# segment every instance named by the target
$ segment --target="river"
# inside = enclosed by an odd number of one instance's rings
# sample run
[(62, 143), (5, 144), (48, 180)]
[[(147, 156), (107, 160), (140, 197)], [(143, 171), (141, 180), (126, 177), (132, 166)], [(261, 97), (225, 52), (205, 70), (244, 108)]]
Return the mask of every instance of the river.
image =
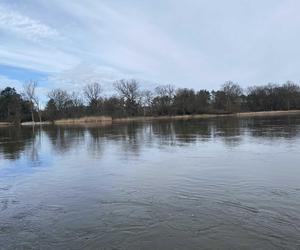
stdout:
[(300, 249), (300, 116), (286, 116), (273, 118), (250, 118), (246, 119), (224, 118), (174, 121), (122, 123), (103, 126), (65, 127), (48, 126), (42, 127), (0, 128), (0, 249), (142, 249), (163, 249)]

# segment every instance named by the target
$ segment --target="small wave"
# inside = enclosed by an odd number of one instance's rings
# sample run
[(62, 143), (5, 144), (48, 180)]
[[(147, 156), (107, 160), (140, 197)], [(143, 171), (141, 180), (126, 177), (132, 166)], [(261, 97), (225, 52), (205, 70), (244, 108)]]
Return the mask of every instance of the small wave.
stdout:
[(227, 206), (236, 208), (247, 211), (248, 212), (255, 213), (259, 213), (259, 210), (257, 208), (245, 205), (239, 202), (227, 201), (218, 201), (217, 203)]

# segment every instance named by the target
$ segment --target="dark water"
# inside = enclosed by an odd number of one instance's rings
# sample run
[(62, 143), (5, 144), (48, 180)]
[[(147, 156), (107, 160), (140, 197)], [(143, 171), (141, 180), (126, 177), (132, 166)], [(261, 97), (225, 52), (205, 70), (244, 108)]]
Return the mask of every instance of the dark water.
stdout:
[(300, 116), (262, 119), (224, 119), (122, 124), (117, 124), (104, 127), (68, 128), (59, 127), (29, 128), (15, 129), (17, 128), (0, 129), (0, 249), (194, 249), (300, 249)]

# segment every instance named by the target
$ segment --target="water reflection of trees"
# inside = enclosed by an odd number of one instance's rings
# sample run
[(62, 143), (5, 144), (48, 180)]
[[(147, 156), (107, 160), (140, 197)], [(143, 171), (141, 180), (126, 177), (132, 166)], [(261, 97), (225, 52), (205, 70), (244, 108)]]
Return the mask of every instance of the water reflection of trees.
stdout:
[(80, 144), (78, 143), (83, 143), (85, 138), (84, 135), (84, 129), (80, 127), (74, 127), (70, 126), (68, 127), (52, 126), (48, 126), (43, 128), (43, 131), (48, 137), (53, 146), (54, 150), (60, 153), (62, 153), (66, 152), (76, 145)]
[(296, 116), (289, 116), (287, 117), (282, 117), (263, 119), (256, 118), (252, 119), (247, 119), (247, 126), (249, 133), (252, 137), (262, 137), (270, 140), (283, 139), (290, 139), (298, 137), (300, 132), (300, 118)]
[(88, 146), (88, 151), (94, 156), (99, 156), (102, 154), (104, 147), (104, 143), (106, 140), (105, 136), (107, 133), (108, 132), (104, 125), (99, 127), (91, 127), (87, 128), (87, 130), (90, 136), (90, 138)]
[(158, 139), (160, 144), (165, 145), (176, 145), (184, 143), (192, 143), (199, 140), (204, 141), (211, 137), (211, 127), (210, 123), (201, 121), (187, 120), (182, 120), (180, 121), (173, 121), (171, 122), (165, 121), (153, 123), (150, 125), (152, 126), (154, 135)]
[(212, 127), (210, 121), (206, 121), (200, 120), (198, 122), (188, 121), (178, 121), (174, 123), (174, 129), (176, 136), (176, 140), (180, 142), (188, 143), (192, 143), (196, 141), (206, 141), (210, 138), (212, 133), (211, 129)]
[(283, 117), (272, 119), (268, 118), (266, 119), (258, 118), (240, 119), (232, 117), (221, 117), (216, 119), (198, 120), (160, 121), (145, 123), (133, 123), (115, 124), (111, 126), (97, 128), (89, 128), (88, 130), (93, 140), (92, 145), (98, 151), (103, 144), (103, 140), (116, 143), (121, 146), (123, 150), (133, 153), (138, 153), (142, 145), (153, 146), (169, 146), (191, 144), (197, 142), (207, 141), (213, 138), (218, 139), (231, 146), (238, 146), (246, 135), (254, 137), (264, 137), (264, 139), (285, 138), (290, 138), (299, 136), (299, 130), (300, 118), (290, 117)]
[(15, 160), (21, 157), (23, 153), (27, 156), (32, 163), (38, 163), (39, 159), (39, 149), (42, 147), (41, 142), (42, 132), (40, 127), (22, 127), (24, 128), (16, 127), (11, 127), (5, 128), (0, 129), (0, 155), (3, 155), (7, 159), (11, 159)]
[(230, 146), (237, 146), (242, 142), (243, 136), (241, 136), (244, 132), (244, 123), (242, 119), (239, 119), (234, 117), (230, 117), (224, 118), (226, 117), (222, 117), (214, 119), (212, 124), (213, 130), (212, 136), (215, 138), (221, 139), (225, 143)]
[(173, 123), (164, 121), (160, 122), (157, 122), (153, 123), (150, 125), (151, 129), (151, 142), (153, 142), (153, 136), (156, 139), (158, 144), (161, 145), (174, 145), (176, 140), (176, 138)]
[(300, 129), (300, 117), (255, 118), (242, 119), (232, 118), (221, 118), (202, 120), (166, 121), (159, 121), (143, 123), (139, 122), (114, 124), (100, 127), (67, 127), (49, 126), (41, 128), (21, 127), (0, 128), (0, 154), (6, 158), (13, 159), (19, 158), (23, 152), (33, 161), (38, 161), (40, 150), (48, 140), (41, 142), (42, 137), (48, 138), (53, 149), (60, 154), (64, 154), (73, 148), (82, 145), (86, 146), (86, 150), (91, 153), (98, 156), (102, 154), (104, 148), (113, 144), (120, 148), (124, 152), (133, 155), (138, 155), (143, 147), (180, 146), (217, 139), (231, 146), (238, 146), (246, 136), (266, 140), (289, 139), (298, 137)]
[(138, 155), (140, 151), (141, 142), (143, 142), (145, 133), (144, 132), (144, 128), (143, 124), (139, 123), (137, 123), (131, 122), (133, 123), (124, 124), (120, 126), (122, 127), (117, 126), (115, 127), (119, 127), (119, 129), (115, 128), (117, 130), (121, 129), (120, 134), (121, 136), (117, 139), (118, 143), (121, 143), (122, 151), (124, 152), (128, 152), (132, 154)]
[(40, 149), (42, 145), (42, 141), (41, 138), (42, 138), (42, 134), (41, 127), (33, 127), (31, 128), (32, 132), (32, 138), (31, 145), (28, 146), (27, 150), (28, 156), (32, 163), (36, 166), (39, 164), (39, 149)]
[(1, 128), (0, 131), (0, 151), (2, 156), (3, 154), (5, 158), (12, 159), (18, 159), (23, 152), (24, 152), (26, 148), (30, 148), (30, 146), (32, 143), (35, 136), (35, 130), (34, 132), (31, 128), (9, 127), (7, 128)]

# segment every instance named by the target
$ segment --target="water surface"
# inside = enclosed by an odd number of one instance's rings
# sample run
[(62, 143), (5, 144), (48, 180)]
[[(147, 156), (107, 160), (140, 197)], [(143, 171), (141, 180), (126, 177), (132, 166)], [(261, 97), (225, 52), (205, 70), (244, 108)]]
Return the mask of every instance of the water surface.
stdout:
[(202, 120), (116, 124), (99, 127), (84, 127), (0, 128), (0, 249), (187, 249), (300, 249), (300, 117), (290, 117), (238, 119), (229, 118)]

